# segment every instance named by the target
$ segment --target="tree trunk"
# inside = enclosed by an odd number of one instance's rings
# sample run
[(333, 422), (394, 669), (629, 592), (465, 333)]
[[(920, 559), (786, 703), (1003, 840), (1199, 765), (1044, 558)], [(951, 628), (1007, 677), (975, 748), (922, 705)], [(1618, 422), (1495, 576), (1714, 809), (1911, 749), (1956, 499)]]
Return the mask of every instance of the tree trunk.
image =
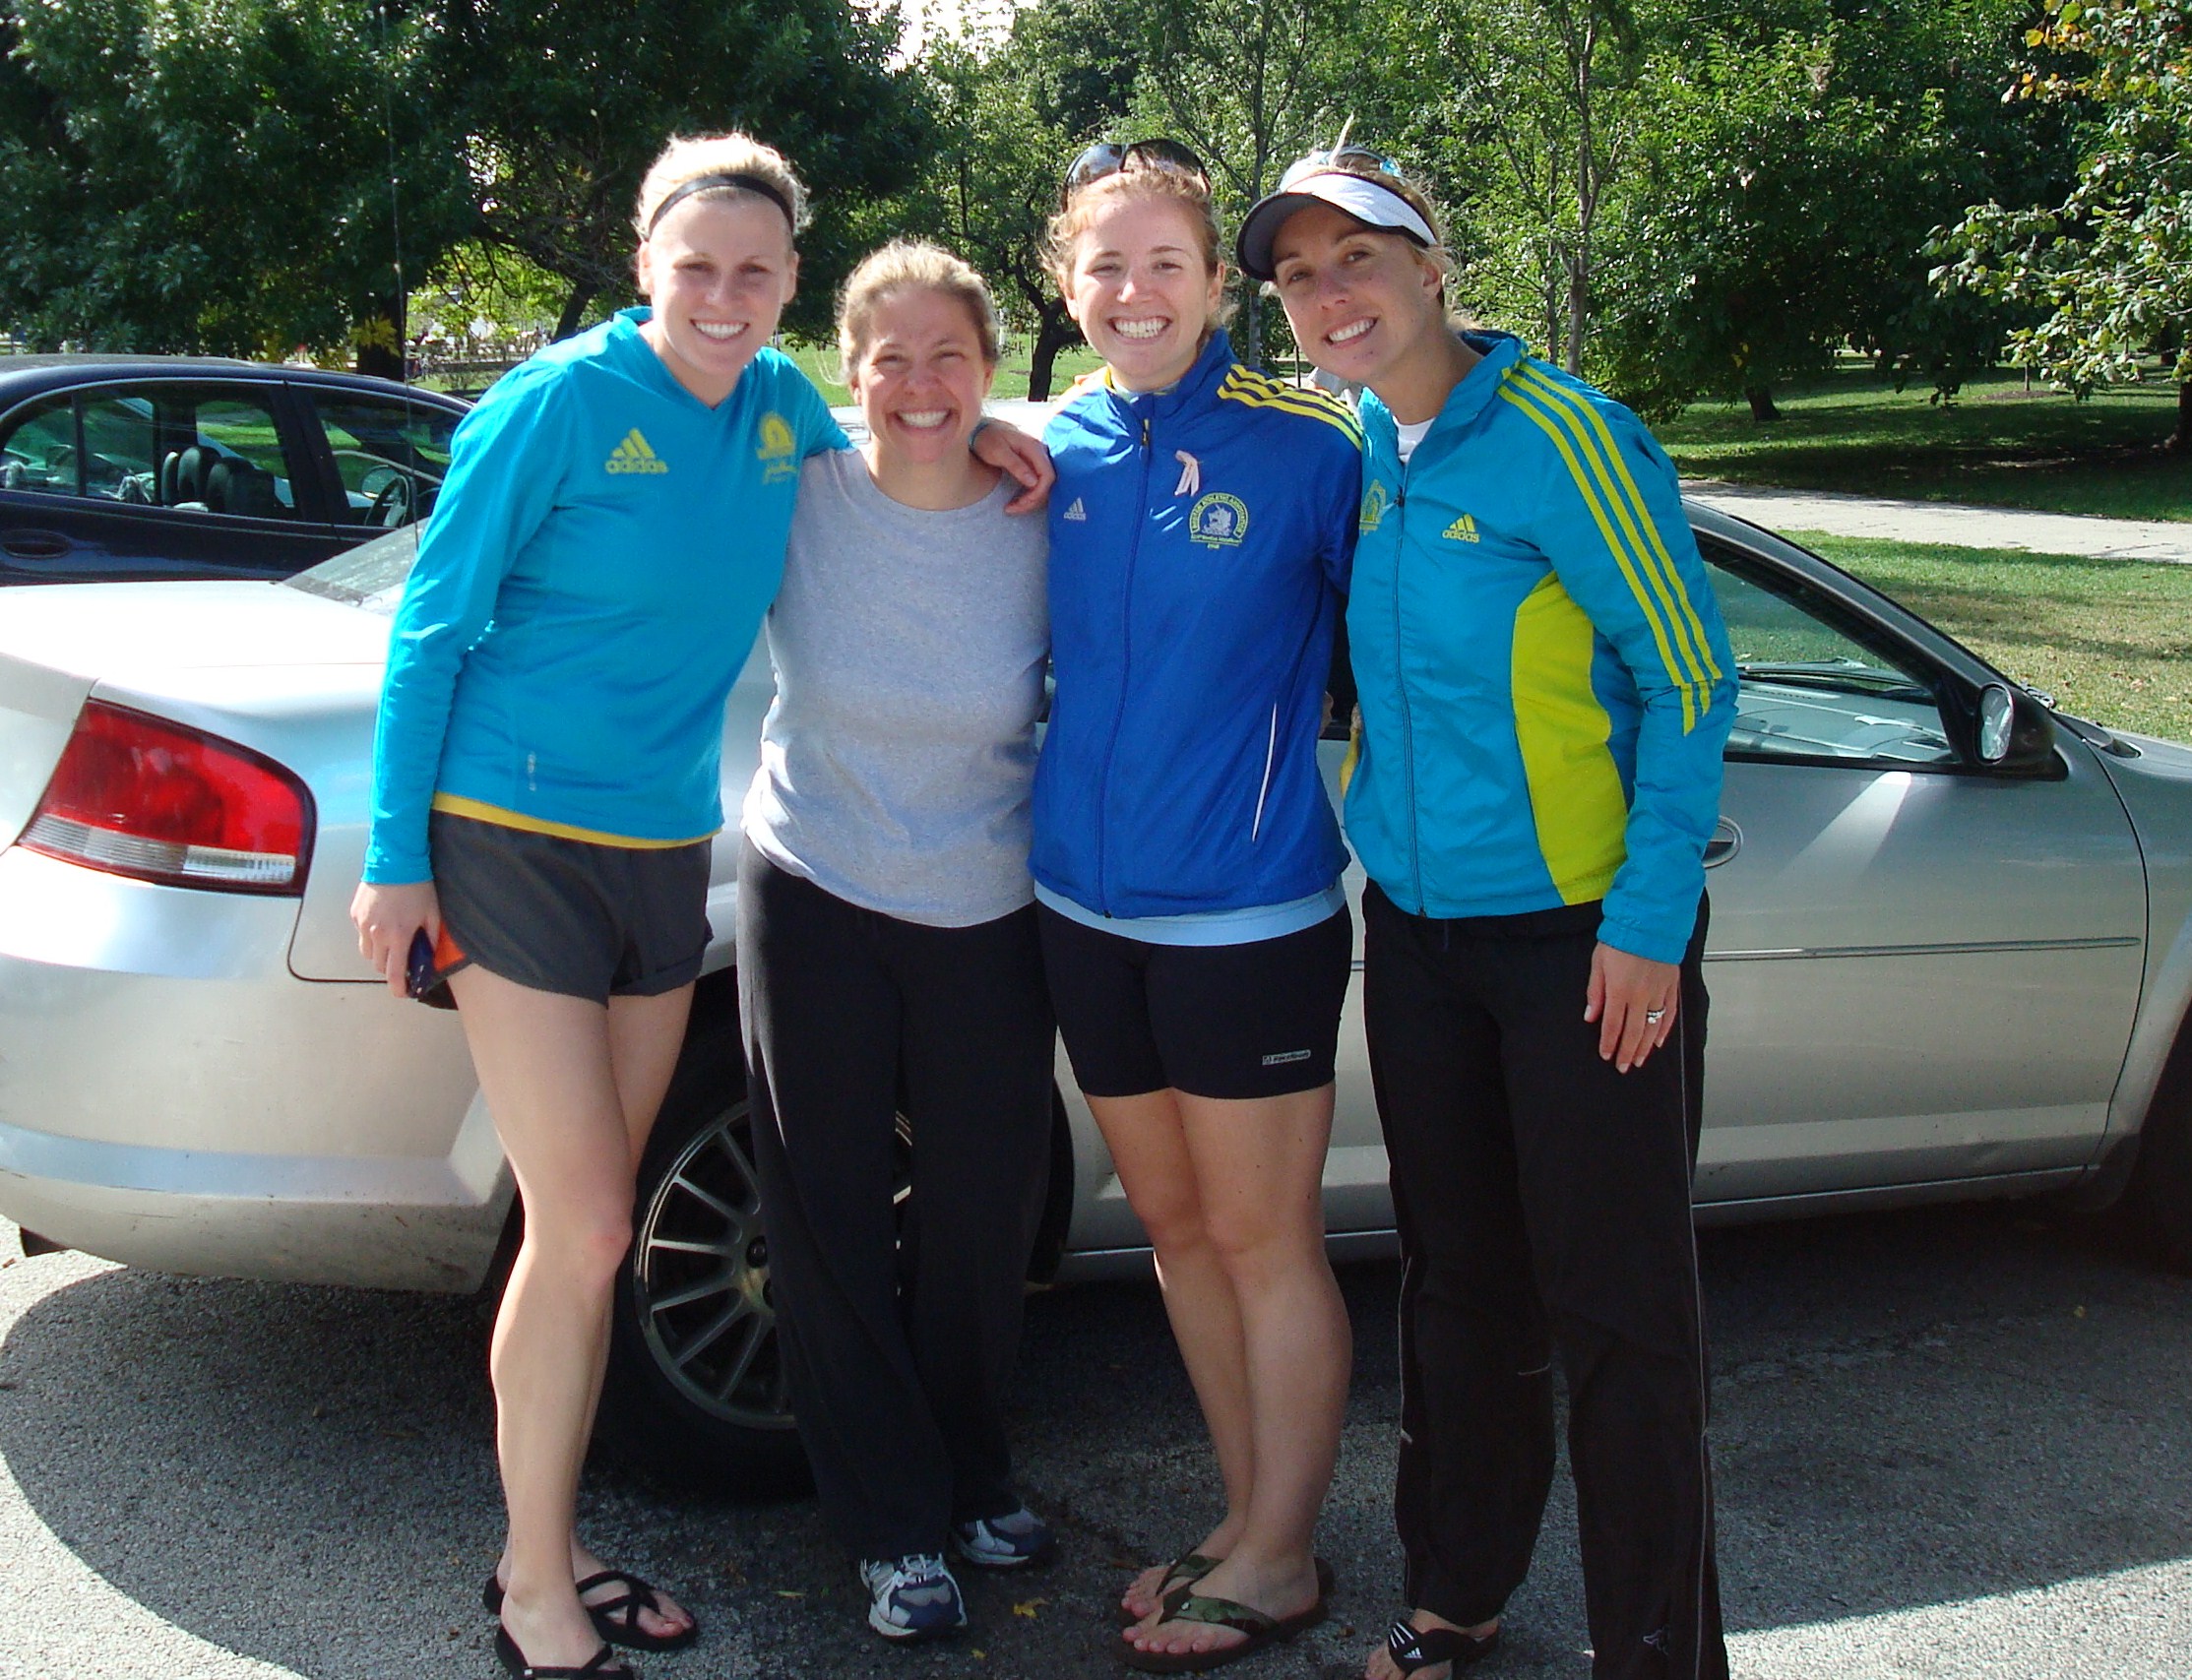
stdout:
[(1570, 375), (1582, 378), (1584, 343), (1588, 329), (1588, 259), (1580, 250), (1569, 263), (1567, 343), (1563, 365)]
[(2164, 447), (2173, 451), (2192, 452), (2192, 382), (2180, 382), (2178, 389), (2178, 399), (2175, 430)]
[(1039, 319), (1038, 328), (1032, 350), (1028, 399), (1034, 402), (1048, 401), (1051, 395), (1054, 362), (1057, 355), (1071, 342), (1071, 330), (1062, 305), (1046, 305)]
[(1778, 421), (1782, 416), (1775, 404), (1770, 388), (1765, 386), (1755, 386), (1744, 389), (1753, 421), (1764, 422)]
[(1244, 283), (1241, 315), (1242, 332), (1234, 337), (1232, 342), (1235, 355), (1246, 367), (1261, 371), (1264, 366), (1261, 321), (1262, 298), (1260, 286), (1251, 280)]
[(575, 335), (579, 330), (587, 309), (597, 294), (595, 286), (582, 282), (575, 285), (562, 311), (553, 335), (554, 340), (559, 342)]
[(366, 326), (386, 330), (387, 342), (382, 332), (376, 331), (357, 339), (352, 367), (356, 373), (401, 381), (406, 375), (402, 338), (387, 316), (383, 315)]

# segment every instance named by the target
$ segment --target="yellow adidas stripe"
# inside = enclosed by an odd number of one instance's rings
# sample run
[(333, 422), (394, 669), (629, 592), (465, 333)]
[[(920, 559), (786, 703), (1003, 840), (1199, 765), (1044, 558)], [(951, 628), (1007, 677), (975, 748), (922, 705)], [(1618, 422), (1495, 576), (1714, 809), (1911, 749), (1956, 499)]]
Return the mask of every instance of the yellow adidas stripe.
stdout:
[(1641, 540), (1648, 574), (1655, 577), (1684, 645), (1688, 664), (1702, 691), (1721, 676), (1710, 643), (1656, 522), (1651, 517), (1616, 440), (1597, 407), (1561, 388), (1540, 369), (1520, 363), (1516, 373), (1550, 401), (1581, 419), (1596, 443), (1598, 460), (1614, 478), (1624, 497), (1624, 524), (1634, 540)]
[(1238, 402), (1249, 406), (1269, 407), (1322, 420), (1336, 427), (1359, 448), (1362, 442), (1359, 422), (1345, 405), (1319, 393), (1307, 393), (1271, 382), (1261, 382), (1262, 388), (1229, 375), (1217, 392), (1219, 399)]
[(1720, 674), (1703, 631), (1669, 555), (1615, 440), (1595, 407), (1550, 380), (1541, 369), (1522, 364), (1515, 373), (1558, 411), (1567, 415), (1599, 479), (1615, 500), (1615, 511), (1676, 635), (1683, 661), (1702, 694)]
[(713, 838), (713, 833), (681, 840), (658, 840), (629, 837), (537, 818), (468, 797), (437, 791), (431, 799), (432, 809), (519, 831), (624, 849), (675, 849)]
[(1220, 397), (1235, 397), (1245, 401), (1260, 399), (1334, 421), (1353, 435), (1359, 437), (1359, 420), (1349, 406), (1321, 390), (1300, 388), (1258, 374), (1237, 364), (1228, 373), (1220, 390)]
[(1661, 620), (1660, 604), (1636, 570), (1635, 559), (1609, 516), (1591, 468), (1580, 460), (1560, 420), (1516, 387), (1512, 377), (1501, 384), (1499, 396), (1524, 411), (1546, 435), (1562, 457), (1607, 547), (1642, 609), (1665, 670), (1682, 699), (1684, 734), (1695, 728), (1703, 697), (1681, 668), (1670, 641), (1670, 626)]

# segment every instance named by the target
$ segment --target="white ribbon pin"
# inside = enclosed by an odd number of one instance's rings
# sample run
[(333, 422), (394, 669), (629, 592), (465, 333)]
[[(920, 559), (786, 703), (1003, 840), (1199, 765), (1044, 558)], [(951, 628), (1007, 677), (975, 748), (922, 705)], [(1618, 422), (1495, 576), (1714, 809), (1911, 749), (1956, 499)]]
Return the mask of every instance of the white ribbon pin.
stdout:
[(1182, 467), (1181, 475), (1173, 493), (1176, 496), (1196, 494), (1200, 492), (1200, 463), (1194, 456), (1183, 450), (1174, 452)]

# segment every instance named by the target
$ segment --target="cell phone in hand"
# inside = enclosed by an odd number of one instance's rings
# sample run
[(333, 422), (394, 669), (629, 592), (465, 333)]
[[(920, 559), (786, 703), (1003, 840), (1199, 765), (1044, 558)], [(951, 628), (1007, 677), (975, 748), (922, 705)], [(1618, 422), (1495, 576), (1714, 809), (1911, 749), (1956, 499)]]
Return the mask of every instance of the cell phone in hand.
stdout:
[(447, 951), (439, 951), (435, 942), (423, 926), (415, 931), (407, 954), (406, 974), (407, 996), (439, 1009), (455, 1009), (456, 1003), (442, 970), (444, 958), (460, 962), (462, 956), (444, 930), (441, 944)]

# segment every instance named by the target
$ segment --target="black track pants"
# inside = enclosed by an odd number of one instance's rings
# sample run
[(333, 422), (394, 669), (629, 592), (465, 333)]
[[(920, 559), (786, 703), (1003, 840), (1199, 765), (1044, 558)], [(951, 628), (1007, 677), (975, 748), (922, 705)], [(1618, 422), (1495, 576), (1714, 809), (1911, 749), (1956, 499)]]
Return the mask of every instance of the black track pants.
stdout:
[(1689, 1197), (1698, 1140), (1707, 1000), (1701, 970), (1705, 911), (1685, 959), (1676, 1029), (1663, 1048), (1625, 1076), (1597, 1055), (1597, 1027), (1582, 1020), (1599, 906), (1445, 922), (1403, 913), (1373, 884), (1365, 891), (1365, 1024), (1405, 1262), (1400, 1317), (1404, 1413), (1395, 1513), (1408, 1566), (1407, 1602), (1466, 1626), (1495, 1618), (1528, 1571), (1556, 1459), (1551, 1362), (1556, 1349), (1565, 1373), (1589, 1623), (1598, 1680), (1722, 1680), (1727, 1672), (1715, 1567), (1704, 1338)]
[[(1033, 907), (966, 929), (922, 926), (859, 908), (768, 862), (748, 842), (740, 853), (739, 983), (773, 1289), (791, 1400), (830, 1525), (857, 1559), (944, 1552), (948, 1523), (1002, 1515), (1018, 1506), (1000, 1404), (1021, 1332), (1024, 1281), (1044, 1196), (1049, 1155), (1053, 1031)], [(912, 1192), (904, 1232), (894, 1232), (895, 1115), (910, 1120)]]

